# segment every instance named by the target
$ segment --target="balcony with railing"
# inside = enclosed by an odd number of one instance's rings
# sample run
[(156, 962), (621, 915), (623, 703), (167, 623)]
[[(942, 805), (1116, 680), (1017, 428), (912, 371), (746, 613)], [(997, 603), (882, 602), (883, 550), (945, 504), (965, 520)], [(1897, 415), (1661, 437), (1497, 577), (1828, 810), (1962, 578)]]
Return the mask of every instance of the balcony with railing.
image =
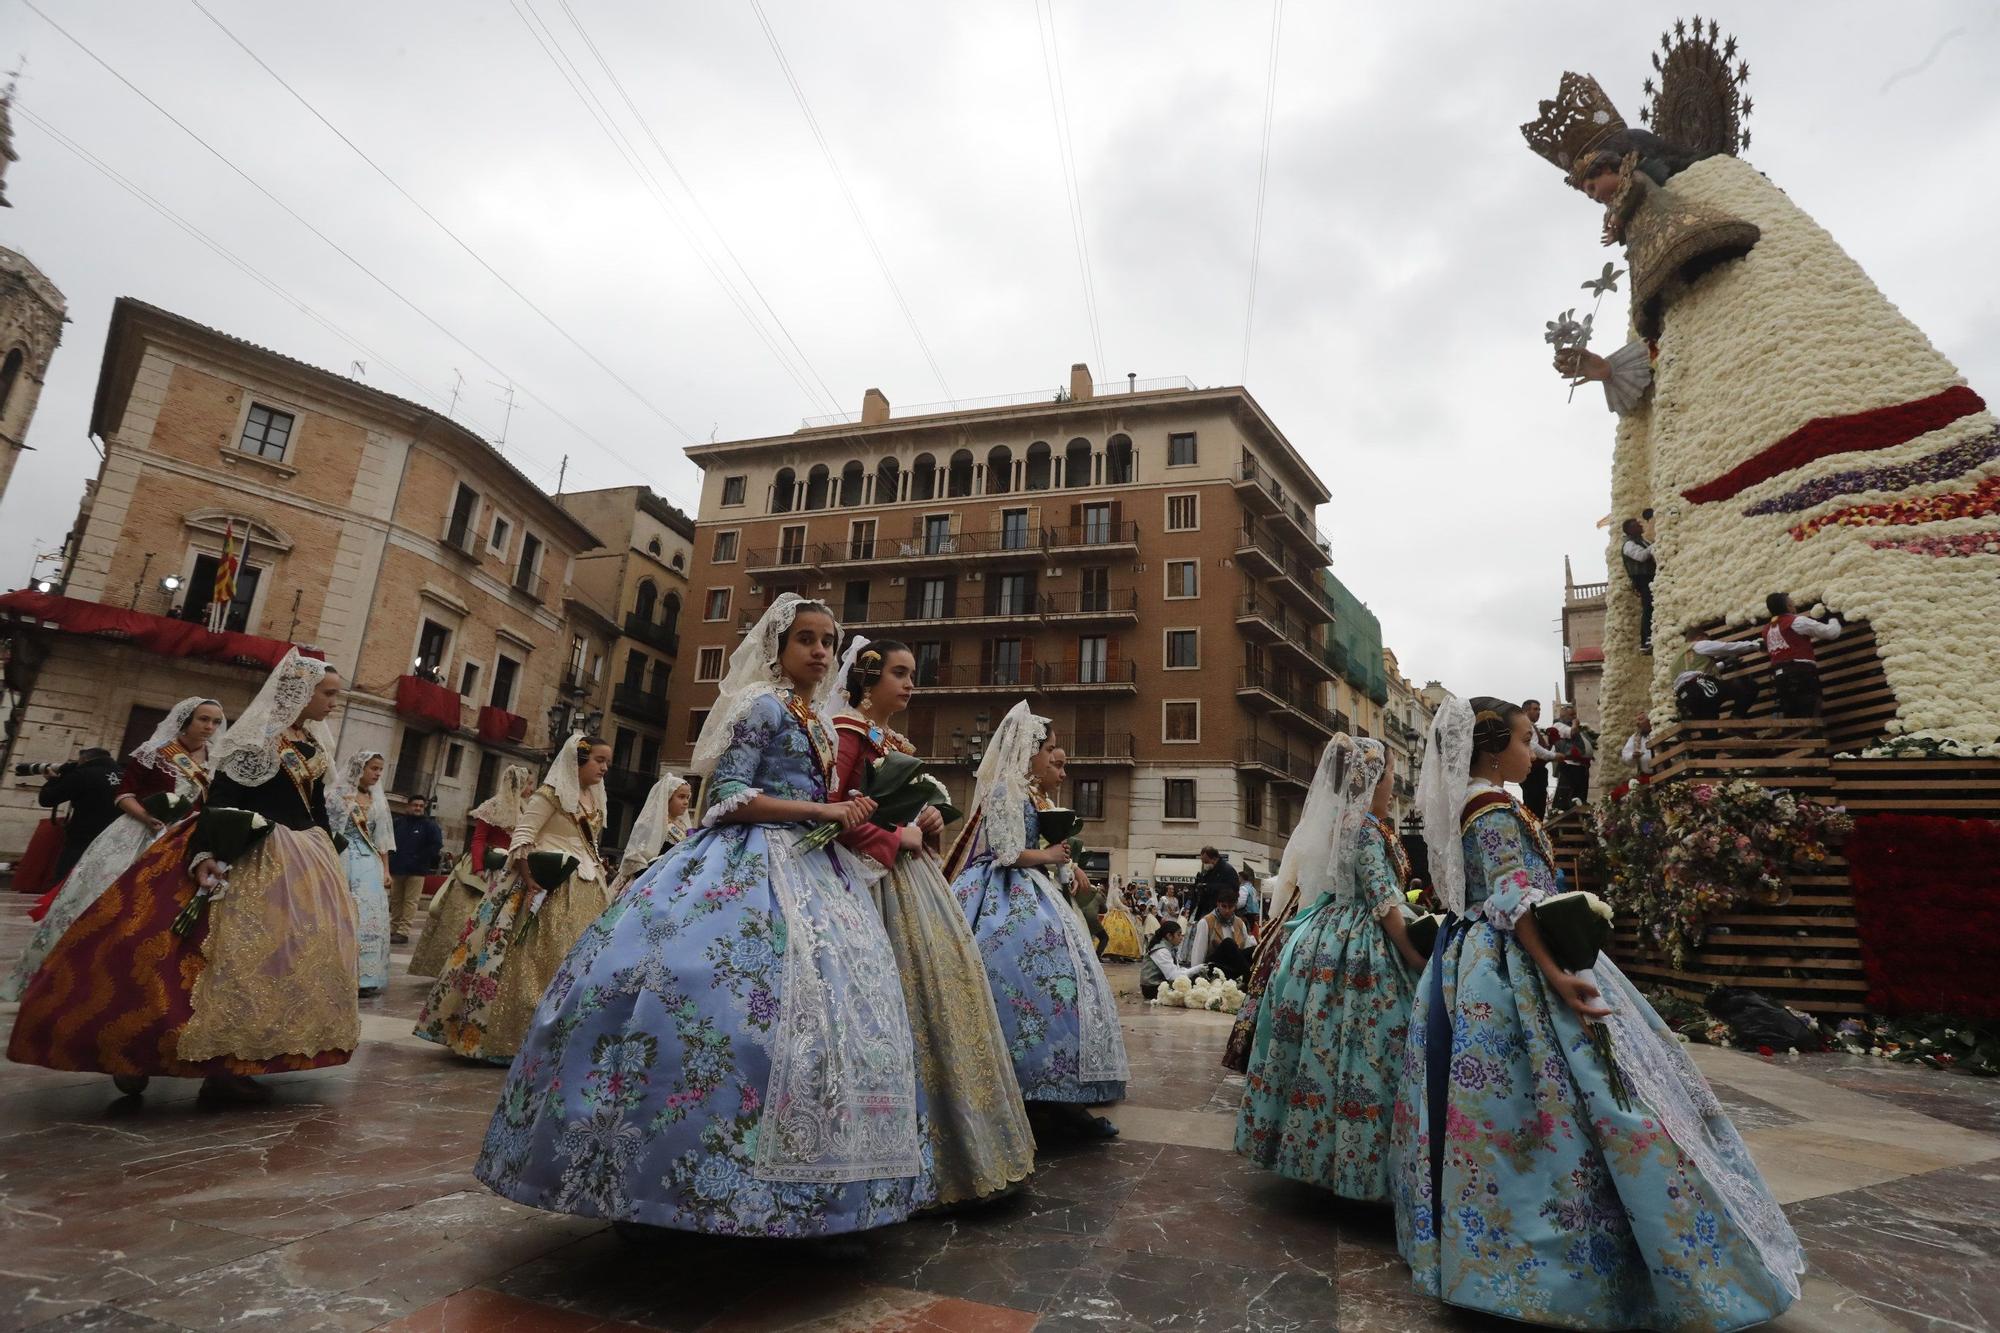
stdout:
[(850, 630), (861, 629), (876, 631), (922, 626), (952, 632), (1036, 619), (1039, 615), (1038, 601), (1033, 597), (983, 599), (961, 595), (955, 599), (942, 599), (927, 604), (922, 598), (875, 602), (870, 604), (848, 603), (842, 607), (842, 625)]
[(474, 530), (471, 520), (451, 522), (439, 539), (440, 545), (452, 554), (475, 563), (482, 559), (478, 536)]
[(639, 685), (620, 683), (614, 686), (612, 704), (614, 711), (639, 720), (663, 724), (667, 717), (667, 699), (665, 691), (654, 691)]
[(678, 653), (679, 637), (677, 629), (643, 617), (634, 612), (626, 615), (623, 622), (624, 634), (670, 657)]
[(1321, 568), (1288, 551), (1282, 554), (1271, 585), (1277, 592), (1292, 599), (1292, 606), (1309, 622), (1327, 623), (1334, 619), (1334, 606), (1323, 586)]
[(538, 605), (547, 605), (549, 581), (546, 577), (539, 577), (530, 569), (523, 568), (516, 571), (510, 585), (512, 592)]
[(1322, 740), (1331, 739), (1338, 729), (1332, 713), (1301, 693), (1297, 693), (1289, 700), (1289, 708), (1292, 715), (1320, 734)]
[(927, 692), (956, 694), (1015, 693), (1036, 688), (1037, 666), (1033, 661), (1014, 662), (1002, 660), (975, 664), (945, 665), (926, 669), (919, 667), (917, 687)]
[(1284, 744), (1264, 739), (1246, 738), (1238, 742), (1235, 767), (1260, 772), (1277, 781), (1302, 786), (1310, 786), (1313, 758), (1289, 752)]
[(655, 779), (653, 775), (642, 770), (628, 769), (614, 767), (605, 772), (604, 783), (609, 795), (623, 800), (642, 801), (650, 791)]
[(448, 686), (420, 675), (407, 674), (396, 678), (395, 712), (406, 721), (430, 729), (457, 732), (462, 726), (461, 696)]
[(1282, 572), (1285, 553), (1281, 542), (1261, 525), (1253, 521), (1248, 521), (1240, 528), (1234, 556), (1237, 566), (1249, 577), (1262, 579), (1275, 577)]
[(819, 565), (829, 569), (866, 565), (884, 565), (899, 568), (966, 563), (985, 564), (1038, 561), (1043, 556), (1044, 534), (1039, 528), (1021, 525), (970, 532), (932, 532), (919, 529), (906, 536), (886, 535), (826, 544), (819, 558)]
[(1134, 734), (1129, 733), (1085, 733), (1057, 737), (1066, 752), (1068, 763), (1073, 767), (1126, 767), (1135, 764), (1136, 747)]
[(1075, 693), (1137, 693), (1136, 662), (1079, 660), (1061, 663), (1042, 663), (1037, 669), (1037, 684), (1042, 690)]
[(1281, 674), (1263, 667), (1247, 666), (1240, 669), (1236, 692), (1238, 699), (1253, 710), (1262, 711), (1281, 710), (1289, 706), (1290, 684)]
[(1088, 590), (1040, 594), (1038, 601), (1039, 611), (1044, 621), (1052, 624), (1071, 624), (1091, 622), (1136, 624), (1138, 620), (1137, 592), (1130, 588), (1114, 588), (1094, 591)]
[(1257, 514), (1275, 514), (1283, 501), (1283, 487), (1252, 457), (1246, 454), (1241, 459), (1232, 483), (1246, 509)]
[(1097, 521), (1086, 519), (1083, 523), (1049, 528), (1044, 531), (1045, 546), (1049, 554), (1075, 554), (1083, 552), (1105, 553), (1120, 552), (1136, 553), (1138, 544), (1138, 523), (1130, 520), (1114, 522), (1107, 518)]
[(1567, 606), (1575, 606), (1592, 603), (1602, 603), (1607, 595), (1608, 584), (1604, 582), (1583, 584), (1572, 584), (1566, 590), (1565, 602)]
[(782, 543), (774, 547), (751, 548), (745, 551), (745, 574), (753, 580), (764, 581), (795, 577), (820, 569), (825, 551), (825, 544), (799, 541)]
[(521, 744), (525, 738), (527, 726), (526, 719), (495, 706), (484, 706), (479, 709), (477, 724), (477, 736), (480, 741), (489, 744)]

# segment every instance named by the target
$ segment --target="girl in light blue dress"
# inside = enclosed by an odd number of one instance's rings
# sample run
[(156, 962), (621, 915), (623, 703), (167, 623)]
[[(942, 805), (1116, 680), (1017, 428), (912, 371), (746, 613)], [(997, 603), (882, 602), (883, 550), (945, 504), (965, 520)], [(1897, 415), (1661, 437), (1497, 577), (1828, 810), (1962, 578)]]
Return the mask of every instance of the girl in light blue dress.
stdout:
[(874, 812), (866, 797), (832, 800), (835, 740), (811, 702), (834, 662), (838, 628), (825, 605), (783, 593), (736, 651), (692, 760), (707, 782), (698, 829), (638, 877), (580, 938), (548, 987), (509, 1072), (475, 1172), (504, 1197), (550, 1211), (720, 1235), (818, 1238), (897, 1223), (932, 1199), (911, 1034), (893, 952), (867, 890), (879, 870), (836, 843), (812, 850), (797, 845), (817, 825), (856, 826)]
[(1124, 1096), (1128, 1064), (1113, 994), (1081, 917), (1053, 879), (1070, 861), (1068, 846), (1040, 847), (1037, 794), (1058, 790), (1064, 775), (1050, 722), (1031, 713), (1024, 699), (1003, 718), (984, 755), (978, 775), (973, 816), (946, 865), (955, 894), (979, 944), (1022, 1094), (1030, 1109), (1045, 1124), (1086, 1137), (1113, 1137), (1117, 1128), (1083, 1108), (1118, 1101)]
[(332, 827), (345, 841), (341, 860), (357, 910), (357, 940), (359, 947), (359, 994), (377, 994), (388, 984), (391, 940), (390, 908), (387, 893), (388, 857), (395, 847), (393, 823), (380, 787), (386, 761), (382, 752), (362, 751), (348, 757), (330, 814)]
[(1423, 960), (1406, 938), (1401, 908), (1409, 864), (1387, 816), (1392, 776), (1387, 751), (1377, 739), (1353, 740), (1343, 732), (1327, 745), (1279, 869), (1280, 898), (1305, 897), (1309, 903), (1283, 926), (1287, 936), (1260, 998), (1234, 1145), (1239, 1153), (1279, 1174), (1359, 1201), (1387, 1202), (1389, 1184), (1390, 1114), (1402, 1065), (1411, 999)]
[[(1577, 1329), (1733, 1330), (1773, 1319), (1797, 1298), (1804, 1260), (1796, 1237), (1708, 1085), (1657, 1015), (1607, 958), (1574, 975), (1553, 963), (1531, 909), (1558, 890), (1540, 823), (1502, 786), (1528, 774), (1530, 723), (1524, 711), (1499, 699), (1448, 700), (1432, 726), (1418, 792), (1435, 886), (1451, 917), (1419, 982), (1395, 1109), (1393, 1198), (1399, 1247), (1419, 1288), (1449, 1303), (1529, 1322)], [(1608, 1043), (1589, 1029), (1598, 1022), (1608, 1029)]]

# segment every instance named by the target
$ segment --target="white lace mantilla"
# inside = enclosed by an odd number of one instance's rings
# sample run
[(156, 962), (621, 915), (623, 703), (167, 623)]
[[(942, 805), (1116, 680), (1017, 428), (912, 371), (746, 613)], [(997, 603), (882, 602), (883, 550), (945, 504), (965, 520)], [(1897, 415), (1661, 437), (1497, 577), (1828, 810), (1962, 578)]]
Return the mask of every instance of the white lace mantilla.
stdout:
[(1115, 999), (1084, 924), (1075, 908), (1044, 873), (1031, 869), (1025, 872), (1060, 923), (1076, 980), (1079, 1027), (1079, 1077), (1084, 1082), (1128, 1082), (1129, 1063), (1116, 1010)]
[[(912, 1177), (921, 1172), (914, 1047), (899, 976), (885, 929), (867, 894), (853, 888), (874, 878), (860, 858), (836, 842), (829, 849), (849, 883), (816, 888), (809, 857), (795, 847), (805, 828), (766, 826), (767, 858), (772, 884), (785, 918), (786, 940), (778, 1023), (771, 1050), (771, 1073), (757, 1135), (755, 1173), (760, 1179), (826, 1184)], [(846, 990), (836, 995), (826, 980), (830, 972), (845, 977)]]

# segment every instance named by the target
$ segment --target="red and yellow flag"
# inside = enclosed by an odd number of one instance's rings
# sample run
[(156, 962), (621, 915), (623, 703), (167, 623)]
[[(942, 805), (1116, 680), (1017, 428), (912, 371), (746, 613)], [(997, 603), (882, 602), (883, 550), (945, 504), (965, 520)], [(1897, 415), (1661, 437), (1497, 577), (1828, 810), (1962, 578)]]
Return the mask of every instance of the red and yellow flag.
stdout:
[(239, 560), (234, 540), (233, 519), (226, 522), (224, 549), (216, 570), (210, 604), (210, 628), (219, 628), (225, 621), (229, 605), (236, 596), (236, 582)]

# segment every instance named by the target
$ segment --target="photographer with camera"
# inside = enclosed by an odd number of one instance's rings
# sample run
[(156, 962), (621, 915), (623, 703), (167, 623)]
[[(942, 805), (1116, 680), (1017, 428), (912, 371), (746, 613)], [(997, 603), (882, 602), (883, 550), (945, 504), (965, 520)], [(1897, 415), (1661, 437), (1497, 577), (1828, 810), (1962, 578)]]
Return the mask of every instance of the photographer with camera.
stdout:
[(68, 804), (62, 852), (52, 868), (47, 883), (57, 884), (66, 878), (89, 845), (120, 815), (115, 795), (122, 775), (120, 766), (108, 751), (95, 746), (82, 749), (77, 760), (66, 764), (30, 763), (15, 766), (16, 777), (41, 776), (46, 782), (37, 795), (39, 806), (49, 809)]

